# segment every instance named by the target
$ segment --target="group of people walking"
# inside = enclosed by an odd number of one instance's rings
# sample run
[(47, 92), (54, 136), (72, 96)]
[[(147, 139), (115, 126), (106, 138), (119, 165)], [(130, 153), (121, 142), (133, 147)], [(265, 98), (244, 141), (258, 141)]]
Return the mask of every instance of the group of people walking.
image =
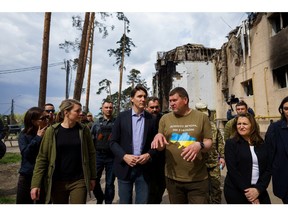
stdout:
[[(81, 123), (82, 107), (79, 101), (72, 99), (63, 100), (56, 116), (53, 104), (46, 104), (44, 108), (32, 107), (26, 113), (24, 119), (24, 129), (19, 136), (19, 146), (22, 157), (21, 166), (19, 173), (17, 196), (17, 203), (85, 204), (88, 196), (94, 193), (97, 204), (113, 204), (115, 193), (115, 180), (117, 180), (119, 204), (160, 204), (166, 188), (171, 204), (212, 204), (221, 203), (221, 170), (227, 165), (227, 173), (224, 185), (224, 194), (227, 203), (258, 204), (266, 204), (271, 203), (267, 189), (272, 175), (273, 181), (273, 191), (275, 195), (282, 199), (283, 203), (288, 203), (288, 174), (287, 170), (288, 150), (287, 134), (288, 106), (288, 97), (284, 98), (279, 107), (281, 120), (270, 125), (264, 139), (260, 136), (259, 127), (253, 115), (241, 108), (235, 117), (226, 124), (224, 138), (210, 117), (211, 113), (206, 104), (197, 103), (195, 109), (189, 108), (189, 97), (187, 91), (181, 87), (176, 87), (169, 92), (169, 101), (171, 112), (162, 115), (158, 98), (152, 97), (148, 98), (147, 90), (139, 84), (131, 92), (131, 109), (122, 112), (115, 118), (113, 114), (113, 103), (106, 99), (102, 104), (102, 116), (94, 123), (88, 125)], [(105, 169), (105, 189), (101, 188), (101, 178)], [(244, 106), (248, 110), (247, 103), (241, 102), (235, 107)]]

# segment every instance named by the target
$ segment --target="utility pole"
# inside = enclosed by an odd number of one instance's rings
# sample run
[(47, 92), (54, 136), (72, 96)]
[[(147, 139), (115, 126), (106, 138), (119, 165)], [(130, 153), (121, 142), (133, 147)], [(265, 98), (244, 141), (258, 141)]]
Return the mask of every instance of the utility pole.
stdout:
[(70, 62), (68, 59), (66, 62), (64, 61), (66, 72), (66, 85), (65, 98), (68, 99), (69, 97), (69, 82), (70, 68)]
[(39, 95), (38, 102), (38, 106), (40, 107), (44, 107), (46, 100), (47, 79), (48, 69), (48, 65), (49, 45), (50, 30), (51, 16), (51, 12), (47, 12), (45, 13), (44, 26), (43, 40), (42, 53), (41, 71), (40, 78)]

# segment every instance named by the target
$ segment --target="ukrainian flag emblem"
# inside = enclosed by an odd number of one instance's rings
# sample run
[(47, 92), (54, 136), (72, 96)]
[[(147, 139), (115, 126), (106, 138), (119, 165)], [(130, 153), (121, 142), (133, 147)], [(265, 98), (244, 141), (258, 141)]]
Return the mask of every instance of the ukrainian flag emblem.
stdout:
[(186, 147), (192, 144), (196, 141), (196, 138), (194, 137), (192, 137), (186, 132), (181, 134), (173, 133), (172, 134), (170, 141), (172, 143), (177, 143), (178, 141), (179, 145), (178, 149), (180, 149), (182, 147)]

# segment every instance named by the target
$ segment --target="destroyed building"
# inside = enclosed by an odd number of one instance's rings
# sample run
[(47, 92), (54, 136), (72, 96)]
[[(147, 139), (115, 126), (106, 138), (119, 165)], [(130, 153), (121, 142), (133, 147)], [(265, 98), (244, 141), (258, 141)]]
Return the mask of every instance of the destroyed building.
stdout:
[[(226, 112), (230, 107), (228, 104), (232, 94), (240, 100), (244, 100), (254, 111), (260, 127), (261, 132), (265, 132), (270, 122), (279, 119), (280, 115), (278, 111), (278, 107), (283, 98), (288, 96), (288, 13), (268, 13), (263, 12), (259, 13), (250, 13), (247, 18), (243, 23), (227, 34), (228, 41), (222, 45), (221, 49), (207, 48), (202, 45), (194, 44), (189, 44), (177, 47), (169, 52), (157, 52), (156, 72), (153, 78), (153, 94), (160, 98), (163, 111), (168, 111), (169, 107), (169, 91), (176, 86), (181, 86), (188, 90), (190, 98), (190, 107), (194, 108), (195, 103), (202, 101), (208, 104), (208, 107), (214, 111), (216, 120), (225, 122), (226, 118)], [(233, 109), (235, 104), (231, 104)]]

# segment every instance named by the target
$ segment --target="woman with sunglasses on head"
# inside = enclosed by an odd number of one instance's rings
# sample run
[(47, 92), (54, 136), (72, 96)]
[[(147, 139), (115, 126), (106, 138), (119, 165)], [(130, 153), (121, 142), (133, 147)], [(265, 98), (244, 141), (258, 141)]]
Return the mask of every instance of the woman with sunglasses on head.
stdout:
[(237, 115), (236, 119), (232, 127), (235, 131), (234, 136), (230, 139), (226, 140), (224, 153), (227, 167), (227, 173), (224, 185), (224, 194), (227, 204), (271, 204), (270, 198), (267, 190), (271, 177), (271, 167), (269, 147), (264, 141), (260, 135), (256, 121), (252, 115), (248, 113)]
[(281, 199), (284, 204), (288, 204), (288, 96), (282, 100), (278, 109), (278, 110), (281, 115), (281, 119), (278, 121), (270, 124), (265, 136), (265, 140), (271, 148), (272, 162), (272, 179), (273, 191), (274, 195)]
[(56, 117), (56, 124), (51, 125), (47, 130), (42, 140), (41, 145), (33, 174), (31, 186), (31, 198), (37, 201), (43, 192), (40, 189), (42, 181), (44, 181), (45, 190), (46, 194), (45, 203), (62, 204), (86, 204), (87, 194), (94, 189), (96, 176), (96, 153), (90, 130), (88, 127), (80, 123), (80, 115), (83, 107), (79, 101), (72, 99), (67, 99), (62, 101), (59, 112)]
[[(37, 107), (31, 107), (26, 113), (24, 117), (24, 128), (19, 135), (18, 142), (22, 158), (21, 161), (21, 166), (19, 171), (19, 175), (17, 192), (16, 204), (32, 204), (35, 202), (31, 198), (30, 194), (30, 190), (32, 177), (37, 155), (38, 155), (40, 144), (46, 130), (48, 124), (48, 120), (49, 116), (47, 114), (44, 109)], [(44, 203), (44, 197), (41, 197), (36, 203)]]

